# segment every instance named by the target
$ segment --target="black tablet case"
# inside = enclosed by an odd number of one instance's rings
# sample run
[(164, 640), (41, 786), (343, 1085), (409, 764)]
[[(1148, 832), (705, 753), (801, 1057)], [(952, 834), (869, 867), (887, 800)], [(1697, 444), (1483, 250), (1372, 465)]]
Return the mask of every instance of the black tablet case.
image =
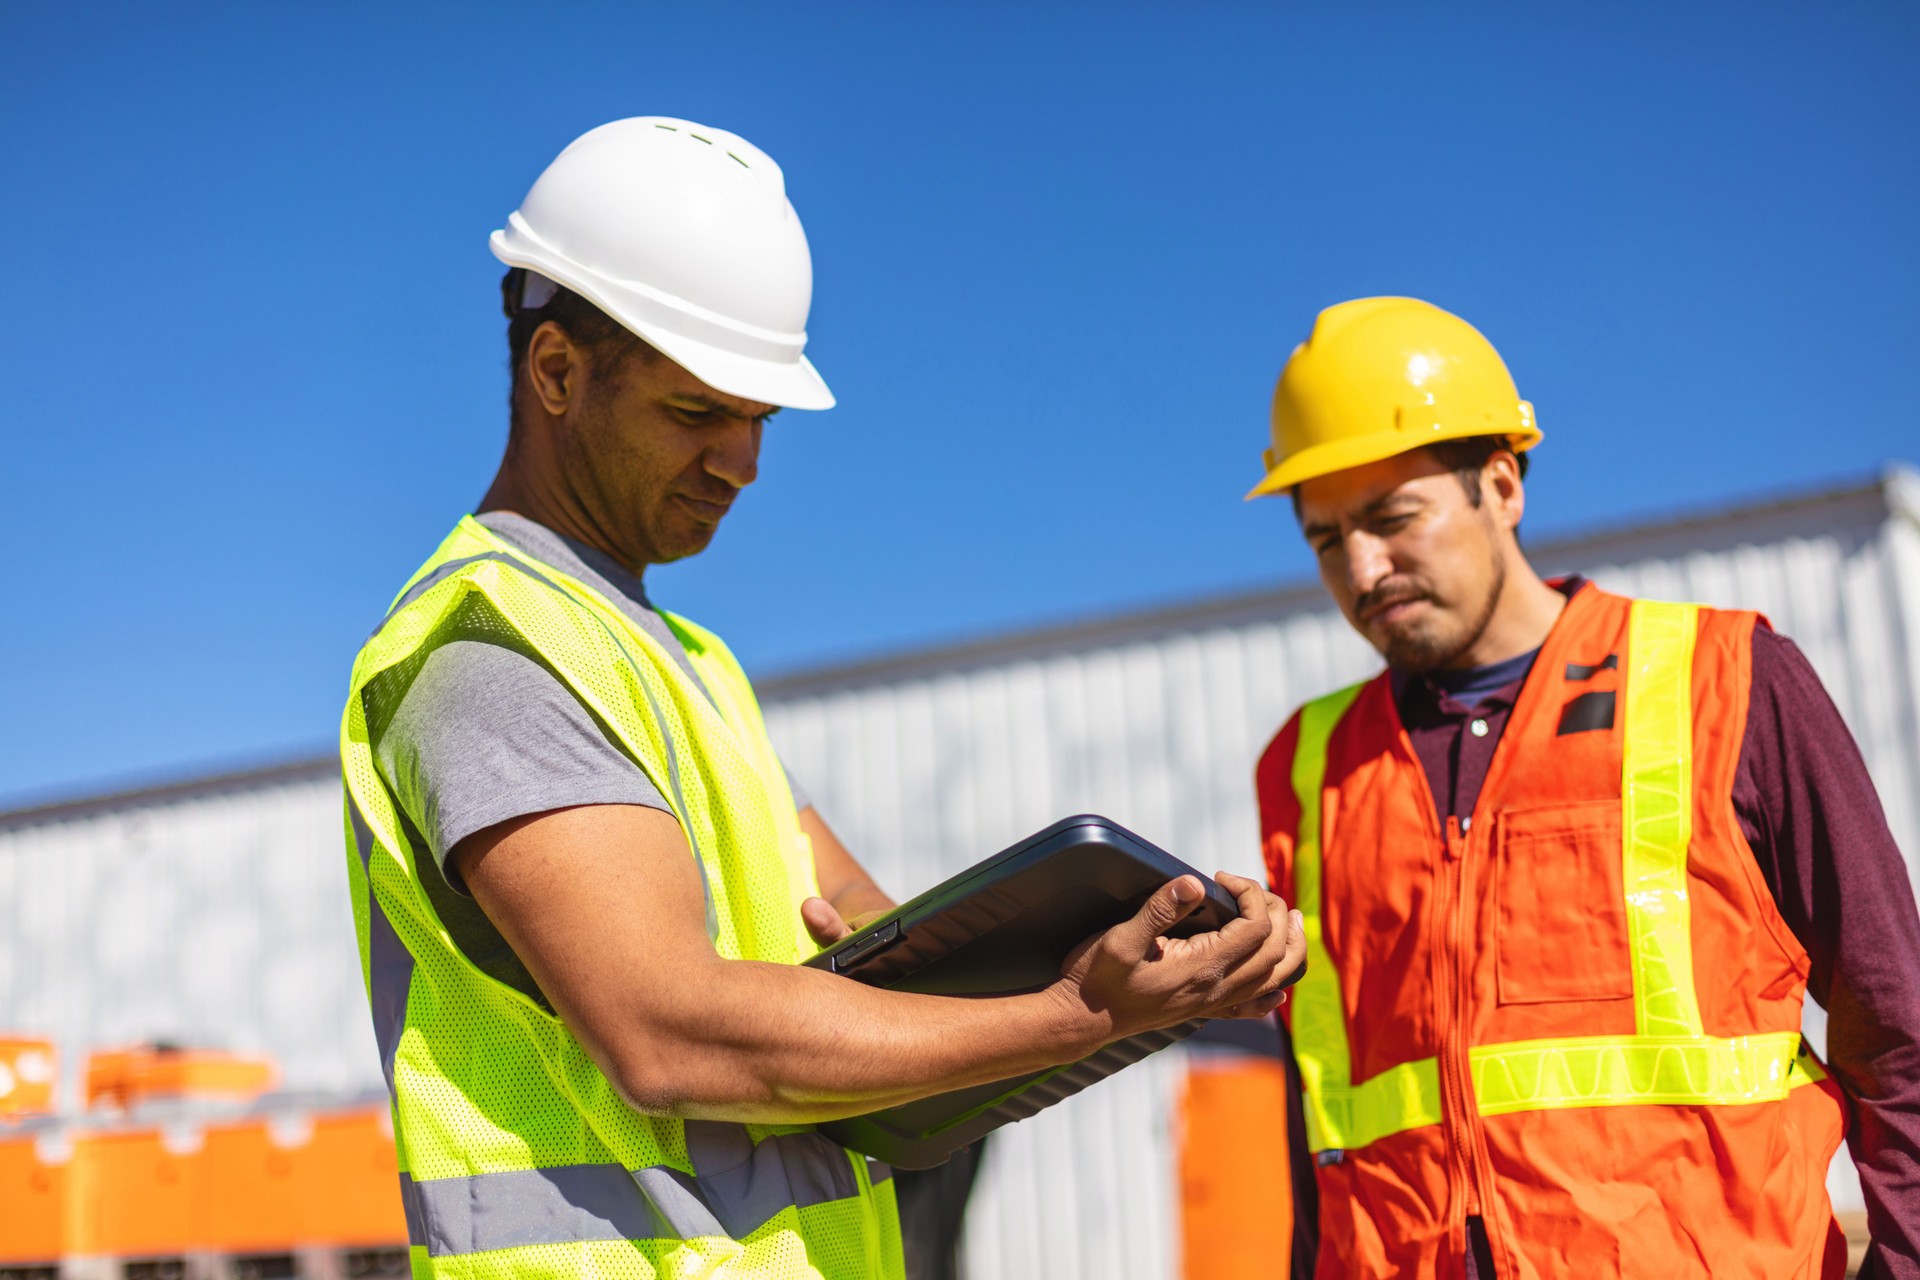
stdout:
[[(1057, 980), (1067, 954), (1081, 941), (1132, 916), (1153, 892), (1176, 876), (1193, 873), (1208, 888), (1205, 901), (1169, 933), (1182, 937), (1219, 928), (1238, 915), (1237, 903), (1219, 884), (1117, 824), (1093, 814), (1065, 818), (912, 900), (805, 962), (877, 987), (958, 996), (1036, 991)], [(844, 1145), (905, 1169), (932, 1168), (954, 1151), (1005, 1124), (1026, 1118), (1190, 1034), (1201, 1024), (1196, 1021), (1114, 1042), (1086, 1059), (1047, 1071), (942, 1094), (878, 1112), (822, 1124), (820, 1130)]]

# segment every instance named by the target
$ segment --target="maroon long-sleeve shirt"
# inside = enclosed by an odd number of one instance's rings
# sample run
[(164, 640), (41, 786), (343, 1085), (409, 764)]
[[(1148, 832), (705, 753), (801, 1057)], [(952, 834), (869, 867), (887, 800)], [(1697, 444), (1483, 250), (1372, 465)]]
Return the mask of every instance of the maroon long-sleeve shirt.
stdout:
[[(1881, 1280), (1920, 1280), (1920, 919), (1908, 874), (1857, 746), (1812, 667), (1792, 642), (1762, 626), (1754, 634), (1749, 712), (1734, 787), (1736, 815), (1782, 916), (1811, 959), (1809, 994), (1828, 1012), (1827, 1065), (1851, 1101), (1848, 1141), (1863, 1187), (1872, 1244), (1861, 1274)], [(1441, 819), (1471, 814), (1532, 655), (1477, 672), (1448, 673), (1439, 679), (1394, 677), (1396, 704), (1430, 784)], [(1299, 1265), (1317, 1254), (1317, 1213), (1304, 1203), (1297, 1211), (1293, 1256)], [(1294, 1138), (1296, 1195), (1312, 1197), (1313, 1180), (1301, 1140)], [(1468, 1258), (1468, 1276), (1489, 1280), (1494, 1272), (1481, 1249)], [(1570, 596), (1585, 584), (1576, 579), (1557, 585)]]

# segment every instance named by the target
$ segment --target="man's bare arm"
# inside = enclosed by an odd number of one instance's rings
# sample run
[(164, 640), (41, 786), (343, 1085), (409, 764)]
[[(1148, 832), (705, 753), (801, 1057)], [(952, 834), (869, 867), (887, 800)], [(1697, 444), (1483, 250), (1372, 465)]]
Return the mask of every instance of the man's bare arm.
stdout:
[(647, 1114), (788, 1123), (836, 1118), (1070, 1062), (1113, 1040), (1198, 1016), (1265, 1016), (1304, 962), (1304, 939), (1282, 903), (1249, 880), (1220, 877), (1241, 903), (1241, 917), (1219, 932), (1177, 941), (1158, 936), (1200, 903), (1203, 889), (1189, 876), (1163, 887), (1135, 919), (1096, 937), (1076, 953), (1061, 981), (1037, 994), (967, 999), (889, 992), (801, 966), (721, 959), (706, 938), (700, 873), (675, 819), (666, 812), (638, 806), (600, 805), (559, 810), (504, 822), (461, 841), (450, 854), (466, 884), (583, 1045), (631, 1105)]

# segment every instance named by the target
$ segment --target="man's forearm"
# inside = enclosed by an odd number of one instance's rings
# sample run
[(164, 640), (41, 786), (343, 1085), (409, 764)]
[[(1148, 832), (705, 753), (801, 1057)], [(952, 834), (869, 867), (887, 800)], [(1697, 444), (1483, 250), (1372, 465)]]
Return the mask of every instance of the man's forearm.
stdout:
[(891, 992), (812, 968), (718, 959), (685, 976), (683, 999), (654, 1003), (631, 1019), (603, 1065), (632, 1106), (650, 1114), (769, 1123), (806, 1123), (860, 1114), (966, 1086), (1028, 1074), (1079, 1059), (1112, 1038), (1109, 1020), (1049, 991), (1011, 996), (962, 998)]
[(1166, 935), (1206, 897), (1198, 879), (1182, 876), (1162, 887), (1128, 920), (1101, 933), (1076, 952), (1061, 979), (1040, 993), (968, 999), (889, 992), (805, 966), (723, 958), (701, 926), (706, 888), (671, 816), (640, 806), (583, 806), (512, 820), (463, 841), (452, 856), (467, 884), (564, 1021), (618, 1090), (636, 1108), (656, 1115), (799, 1123), (846, 1115), (1065, 1064), (1126, 1035), (1199, 1017), (1259, 1017), (1271, 1012), (1305, 960), (1300, 921), (1254, 882), (1222, 873), (1218, 880), (1238, 900), (1240, 915), (1219, 929), (1182, 939)]

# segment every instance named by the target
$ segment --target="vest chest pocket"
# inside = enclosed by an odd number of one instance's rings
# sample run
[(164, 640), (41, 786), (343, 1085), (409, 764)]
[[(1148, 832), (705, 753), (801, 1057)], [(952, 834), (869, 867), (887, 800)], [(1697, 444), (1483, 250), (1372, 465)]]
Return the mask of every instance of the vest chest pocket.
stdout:
[(1496, 966), (1498, 1001), (1504, 1005), (1632, 998), (1633, 984), (1622, 880), (1622, 820), (1617, 799), (1504, 811), (1498, 819), (1496, 878)]

